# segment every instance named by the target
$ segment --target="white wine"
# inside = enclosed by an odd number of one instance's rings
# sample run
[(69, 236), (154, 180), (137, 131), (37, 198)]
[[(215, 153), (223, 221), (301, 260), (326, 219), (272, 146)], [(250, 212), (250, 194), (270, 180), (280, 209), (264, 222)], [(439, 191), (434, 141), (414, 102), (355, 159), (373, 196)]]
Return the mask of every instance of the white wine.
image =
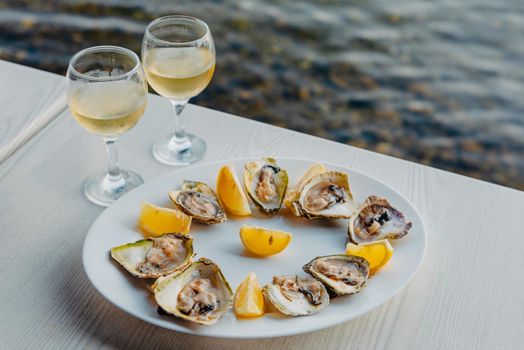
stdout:
[(134, 126), (143, 114), (147, 103), (147, 96), (144, 87), (135, 82), (127, 81), (116, 81), (114, 82), (102, 82), (86, 84), (81, 86), (74, 91), (70, 99), (70, 109), (79, 124), (91, 133), (103, 136), (115, 136), (123, 134)]
[(206, 88), (212, 78), (215, 67), (215, 57), (213, 53), (207, 49), (194, 47), (180, 48), (171, 48), (157, 48), (149, 50), (144, 60), (144, 67), (148, 81), (152, 88), (159, 94), (164, 97), (176, 100), (185, 100), (197, 95)]

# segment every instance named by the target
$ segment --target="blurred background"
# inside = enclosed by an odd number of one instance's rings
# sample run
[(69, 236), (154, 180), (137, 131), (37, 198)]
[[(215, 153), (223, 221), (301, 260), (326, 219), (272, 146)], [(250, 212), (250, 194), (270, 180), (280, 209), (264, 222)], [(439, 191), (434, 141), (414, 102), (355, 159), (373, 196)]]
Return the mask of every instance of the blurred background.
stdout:
[(70, 55), (84, 48), (102, 44), (113, 44), (128, 47), (139, 53), (145, 25), (153, 19), (166, 14), (188, 14), (202, 19), (209, 24), (217, 47), (217, 69), (211, 85), (193, 103), (428, 165), (524, 190), (524, 0), (386, 0), (382, 1), (258, 0), (203, 0), (199, 1), (153, 0), (0, 0), (0, 58), (64, 75)]

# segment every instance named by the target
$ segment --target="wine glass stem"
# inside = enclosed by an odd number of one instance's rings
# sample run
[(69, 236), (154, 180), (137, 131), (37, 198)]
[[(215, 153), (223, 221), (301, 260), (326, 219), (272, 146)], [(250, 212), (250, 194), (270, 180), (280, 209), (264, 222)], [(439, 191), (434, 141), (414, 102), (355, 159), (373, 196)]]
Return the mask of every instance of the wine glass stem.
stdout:
[(176, 101), (178, 100), (170, 100), (174, 110), (175, 118), (175, 130), (170, 142), (170, 147), (173, 151), (178, 153), (183, 152), (191, 147), (191, 143), (188, 138), (186, 134), (185, 124), (183, 118), (182, 113), (188, 101), (189, 100)]
[(119, 137), (103, 137), (106, 147), (108, 158), (108, 172), (104, 180), (103, 187), (110, 191), (113, 191), (119, 188), (123, 188), (125, 185), (125, 180), (120, 171), (118, 160), (117, 143)]

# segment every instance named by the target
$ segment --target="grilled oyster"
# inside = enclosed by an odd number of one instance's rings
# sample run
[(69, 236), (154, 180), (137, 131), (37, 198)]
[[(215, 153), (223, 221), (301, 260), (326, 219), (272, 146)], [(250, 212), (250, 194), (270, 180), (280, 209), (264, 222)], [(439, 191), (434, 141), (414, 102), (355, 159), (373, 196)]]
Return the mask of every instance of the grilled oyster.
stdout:
[(349, 222), (348, 232), (349, 240), (356, 244), (383, 239), (399, 239), (406, 235), (413, 224), (407, 221), (403, 213), (392, 207), (387, 199), (373, 195), (368, 197), (363, 204), (356, 209)]
[(266, 285), (263, 289), (263, 293), (269, 302), (277, 309), (284, 314), (291, 316), (296, 316), (309, 315), (318, 312), (329, 305), (329, 295), (323, 284), (316, 280), (308, 276), (302, 276), (292, 275), (290, 276), (274, 276), (271, 284)]
[(233, 293), (229, 285), (218, 266), (212, 261), (205, 258), (201, 258), (182, 271), (178, 271), (170, 275), (158, 279), (153, 286), (155, 300), (162, 309), (168, 313), (189, 321), (204, 325), (211, 325), (216, 323), (227, 311), (231, 306)]
[(303, 185), (298, 195), (292, 203), (293, 211), (296, 215), (305, 217), (309, 219), (324, 218), (349, 218), (355, 207), (352, 194), (351, 193), (347, 174), (334, 171), (328, 171), (316, 175), (310, 178), (308, 182)]
[(332, 292), (337, 295), (354, 294), (362, 290), (366, 285), (369, 274), (369, 262), (363, 258), (355, 256), (341, 254), (319, 257), (315, 258), (303, 266), (303, 270), (321, 282)]
[(275, 213), (281, 208), (288, 184), (288, 176), (285, 170), (277, 166), (276, 161), (271, 158), (264, 158), (260, 161), (255, 161), (245, 164), (244, 175), (244, 184), (248, 194), (258, 208), (263, 212), (267, 214)]
[(180, 189), (176, 191), (169, 192), (169, 196), (178, 209), (190, 216), (196, 221), (201, 223), (208, 224), (223, 223), (226, 219), (226, 214), (213, 190), (207, 185), (205, 183), (193, 181), (184, 181)]
[(111, 249), (111, 256), (127, 270), (133, 275), (140, 278), (157, 278), (187, 267), (191, 262), (193, 255), (193, 241), (190, 236), (177, 233), (169, 233), (158, 237), (154, 237), (115, 247)]

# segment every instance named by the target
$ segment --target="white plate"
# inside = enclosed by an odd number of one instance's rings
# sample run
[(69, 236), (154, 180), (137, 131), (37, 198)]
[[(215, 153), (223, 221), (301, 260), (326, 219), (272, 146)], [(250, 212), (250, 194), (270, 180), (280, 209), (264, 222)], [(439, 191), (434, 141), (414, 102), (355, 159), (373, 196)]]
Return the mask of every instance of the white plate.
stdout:
[[(136, 226), (142, 200), (161, 206), (172, 207), (167, 192), (178, 187), (184, 179), (202, 181), (214, 188), (216, 175), (225, 161), (184, 168), (140, 186), (123, 197), (103, 212), (91, 226), (84, 243), (83, 262), (86, 273), (97, 290), (113, 304), (132, 315), (145, 321), (166, 328), (187, 333), (210, 336), (234, 338), (253, 338), (283, 336), (308, 332), (336, 325), (355, 318), (376, 308), (400, 292), (412, 278), (423, 260), (426, 246), (426, 232), (419, 214), (409, 201), (389, 186), (371, 177), (347, 168), (326, 164), (329, 169), (347, 172), (350, 176), (350, 186), (357, 201), (362, 202), (368, 195), (375, 194), (386, 197), (413, 222), (413, 227), (403, 239), (392, 242), (395, 250), (391, 261), (368, 282), (368, 286), (358, 295), (334, 298), (329, 307), (314, 315), (294, 318), (271, 314), (251, 320), (237, 320), (231, 310), (214, 326), (199, 326), (167, 316), (158, 315), (154, 299), (141, 280), (133, 278), (122, 268), (110, 258), (109, 251), (111, 247), (138, 240), (142, 237)], [(256, 272), (260, 285), (270, 283), (273, 275), (288, 274), (302, 274), (302, 265), (317, 256), (344, 252), (347, 238), (346, 231), (347, 219), (328, 222), (310, 221), (285, 214), (272, 217), (263, 216), (254, 208), (254, 216), (243, 218), (229, 218), (226, 223), (208, 226), (193, 223), (191, 228), (197, 257), (211, 258), (219, 265), (232, 287), (236, 288), (249, 272)], [(239, 229), (244, 223), (293, 232), (293, 240), (284, 252), (268, 258), (257, 258), (245, 252), (239, 237)], [(276, 159), (279, 165), (288, 171), (292, 186), (314, 161), (295, 159)], [(248, 159), (230, 161), (240, 175)]]

